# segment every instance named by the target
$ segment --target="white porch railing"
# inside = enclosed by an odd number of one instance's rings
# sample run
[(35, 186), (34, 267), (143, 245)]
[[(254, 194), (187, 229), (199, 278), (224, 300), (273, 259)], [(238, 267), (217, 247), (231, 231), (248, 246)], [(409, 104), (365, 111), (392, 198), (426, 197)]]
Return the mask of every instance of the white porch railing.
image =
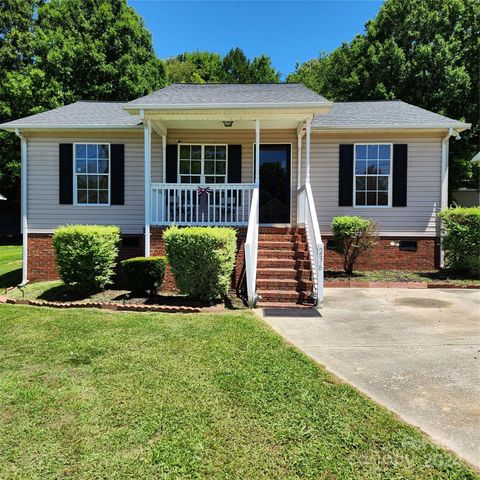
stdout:
[(324, 245), (322, 241), (311, 185), (307, 182), (297, 193), (297, 223), (305, 225), (307, 240), (311, 263), (313, 286), (313, 294), (317, 304), (320, 305), (323, 301), (324, 273)]
[[(197, 184), (151, 183), (151, 225), (219, 225), (246, 226), (249, 221), (249, 213), (251, 209), (254, 184), (215, 184), (201, 185)], [(202, 194), (198, 192), (199, 187), (203, 189), (208, 188), (208, 192)]]
[(246, 281), (247, 285), (247, 293), (248, 303), (250, 307), (254, 307), (257, 299), (256, 288), (257, 265), (258, 251), (259, 218), (259, 187), (253, 189), (253, 191), (246, 241), (244, 246), (245, 256)]

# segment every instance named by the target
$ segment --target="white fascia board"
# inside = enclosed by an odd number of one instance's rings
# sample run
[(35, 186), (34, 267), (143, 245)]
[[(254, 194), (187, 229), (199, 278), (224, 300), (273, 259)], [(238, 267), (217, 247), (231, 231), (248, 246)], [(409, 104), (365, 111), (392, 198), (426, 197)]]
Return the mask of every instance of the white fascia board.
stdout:
[(322, 102), (314, 103), (296, 102), (298, 103), (291, 102), (287, 103), (248, 103), (240, 104), (236, 103), (232, 104), (217, 104), (213, 103), (207, 104), (159, 104), (137, 105), (124, 105), (123, 109), (127, 111), (148, 110), (213, 110), (232, 109), (230, 110), (256, 109), (275, 110), (273, 109), (306, 108), (306, 109), (332, 107), (333, 102)]
[(471, 124), (465, 123), (457, 123), (453, 124), (447, 124), (443, 125), (433, 124), (382, 124), (354, 125), (356, 126), (348, 125), (337, 125), (333, 126), (321, 125), (312, 126), (312, 130), (319, 131), (349, 130), (378, 130), (419, 129), (448, 130), (449, 128), (453, 128), (459, 132), (471, 128)]
[(15, 132), (15, 130), (19, 129), (23, 131), (26, 130), (42, 130), (44, 131), (53, 130), (119, 130), (142, 129), (144, 127), (141, 124), (137, 125), (100, 125), (96, 124), (88, 125), (83, 124), (79, 125), (51, 124), (53, 125), (38, 125), (20, 124), (22, 125), (10, 126), (0, 126), (0, 128), (6, 131)]

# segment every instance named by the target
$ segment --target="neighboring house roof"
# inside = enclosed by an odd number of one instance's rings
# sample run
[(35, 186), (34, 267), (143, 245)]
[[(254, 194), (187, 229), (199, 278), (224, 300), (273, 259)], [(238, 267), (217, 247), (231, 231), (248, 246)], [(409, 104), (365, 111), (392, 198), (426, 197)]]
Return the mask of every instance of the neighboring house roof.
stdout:
[(1, 194), (0, 195), (0, 200), (7, 200), (7, 198)]
[(135, 115), (131, 115), (122, 108), (125, 102), (109, 102), (79, 101), (68, 105), (41, 113), (1, 124), (0, 128), (8, 129), (23, 128), (115, 128), (134, 127), (141, 123), (140, 118)]
[(478, 152), (473, 158), (471, 161), (475, 163), (480, 162), (480, 152)]
[(133, 100), (125, 105), (125, 109), (150, 108), (167, 108), (171, 109), (178, 108), (186, 109), (205, 108), (278, 108), (327, 106), (332, 105), (330, 101), (301, 84), (286, 83), (284, 84), (173, 84), (143, 97)]
[(312, 124), (312, 128), (319, 129), (330, 129), (401, 128), (458, 128), (462, 129), (469, 128), (470, 124), (465, 123), (434, 113), (430, 111), (404, 102), (400, 100), (390, 100), (392, 101), (335, 102), (328, 114), (315, 115)]

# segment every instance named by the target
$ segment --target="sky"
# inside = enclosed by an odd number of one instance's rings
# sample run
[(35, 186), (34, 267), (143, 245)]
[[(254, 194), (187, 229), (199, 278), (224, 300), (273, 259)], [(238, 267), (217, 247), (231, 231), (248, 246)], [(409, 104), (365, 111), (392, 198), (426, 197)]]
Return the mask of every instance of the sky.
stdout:
[(243, 49), (247, 57), (251, 58), (263, 54), (270, 56), (274, 67), (281, 72), (284, 78), (289, 73), (294, 71), (296, 64), (317, 57), (320, 52), (330, 52), (344, 41), (349, 42), (355, 35), (363, 32), (365, 22), (376, 15), (383, 1), (379, 0), (339, 0), (293, 1), (273, 0), (260, 2), (243, 0), (201, 1), (127, 0), (144, 19), (146, 26), (152, 34), (156, 53), (160, 58), (167, 58), (187, 51), (202, 50), (217, 52), (223, 55), (236, 46)]

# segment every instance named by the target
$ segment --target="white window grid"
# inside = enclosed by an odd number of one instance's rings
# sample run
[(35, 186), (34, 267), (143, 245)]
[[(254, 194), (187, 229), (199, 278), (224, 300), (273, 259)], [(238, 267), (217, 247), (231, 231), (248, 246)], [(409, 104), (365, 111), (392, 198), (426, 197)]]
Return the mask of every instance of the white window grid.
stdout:
[[(202, 184), (227, 183), (228, 173), (228, 145), (211, 143), (204, 144), (192, 143), (179, 143), (177, 153), (178, 183), (197, 183)], [(190, 161), (190, 173), (181, 173), (181, 161)], [(182, 147), (190, 148), (190, 153), (189, 158), (182, 158)], [(199, 162), (200, 171), (192, 173), (192, 162)], [(212, 162), (214, 169), (213, 173), (207, 172), (205, 168), (207, 162)], [(225, 154), (224, 158), (217, 158), (217, 149), (220, 150), (219, 147), (224, 150)], [(224, 172), (217, 171), (217, 163), (224, 163)], [(207, 154), (213, 149), (214, 155), (212, 158), (206, 158)], [(192, 181), (192, 177), (198, 179), (198, 181)], [(181, 182), (184, 179), (189, 181)]]
[[(353, 187), (353, 206), (356, 208), (391, 208), (392, 204), (392, 183), (393, 151), (393, 143), (388, 143), (375, 142), (371, 143), (354, 143)], [(381, 146), (389, 146), (390, 158), (379, 158), (378, 155), (376, 161), (385, 160), (389, 160), (389, 173), (387, 174), (376, 172), (378, 173), (368, 173), (368, 161), (369, 159), (368, 148), (370, 146), (379, 148)], [(375, 189), (368, 189), (366, 184), (364, 190), (358, 190), (358, 192), (365, 192), (365, 202), (367, 202), (367, 192), (376, 193), (376, 205), (357, 204), (357, 190), (356, 186), (357, 182), (357, 177), (365, 177), (367, 183), (369, 178), (376, 178), (377, 188)], [(365, 146), (367, 151), (366, 159), (357, 159), (357, 146)], [(387, 177), (387, 190), (378, 190), (378, 177)], [(367, 169), (365, 173), (357, 174), (357, 161), (366, 161)], [(378, 205), (378, 193), (383, 192), (387, 193), (387, 204)]]
[[(110, 143), (98, 142), (93, 143), (89, 142), (78, 142), (73, 144), (73, 153), (74, 201), (74, 206), (110, 206), (111, 194), (111, 152)], [(85, 172), (77, 172), (77, 146), (85, 146), (87, 153), (85, 157), (87, 167)], [(88, 159), (88, 146), (92, 147), (95, 146), (97, 150), (97, 154), (95, 158), (97, 165), (97, 172), (88, 172), (88, 161), (93, 159)], [(98, 173), (98, 160), (106, 160), (108, 163), (108, 173)], [(87, 189), (78, 189), (78, 181), (81, 176), (87, 176)], [(98, 181), (100, 176), (106, 176), (108, 181), (108, 185), (107, 189), (99, 188)], [(100, 146), (106, 146), (108, 150), (108, 155), (106, 159), (99, 157), (98, 148)], [(86, 190), (87, 194), (87, 202), (78, 202), (78, 190)], [(88, 195), (89, 190), (97, 190), (97, 202), (89, 202)], [(97, 176), (97, 189), (88, 187), (89, 180), (88, 177), (93, 177)], [(107, 202), (99, 203), (100, 192), (104, 192), (107, 191)], [(83, 160), (83, 158), (79, 158), (78, 160)]]

